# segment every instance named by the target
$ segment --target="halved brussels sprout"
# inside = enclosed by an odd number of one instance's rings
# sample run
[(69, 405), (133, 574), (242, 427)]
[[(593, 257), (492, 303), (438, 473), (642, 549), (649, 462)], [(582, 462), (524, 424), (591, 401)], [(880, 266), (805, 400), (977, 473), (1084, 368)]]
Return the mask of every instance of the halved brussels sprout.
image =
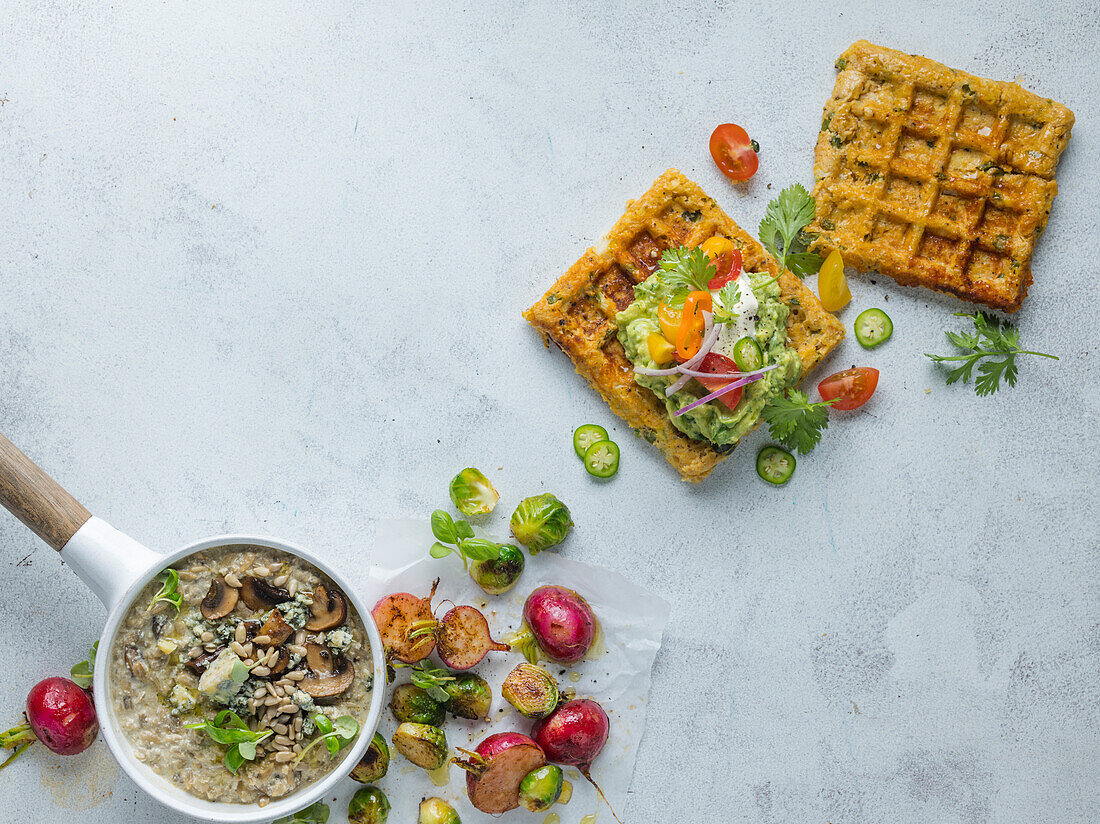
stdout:
[(462, 824), (459, 816), (453, 807), (442, 799), (437, 797), (423, 799), (420, 804), (417, 824)]
[(488, 683), (477, 674), (465, 672), (455, 672), (452, 681), (444, 683), (442, 687), (450, 697), (444, 706), (454, 716), (475, 720), (487, 720), (492, 700), (492, 692)]
[(384, 792), (375, 786), (369, 786), (357, 790), (350, 800), (348, 810), (348, 818), (349, 824), (382, 824), (387, 820), (390, 810), (390, 804)]
[(445, 718), (445, 711), (443, 705), (435, 700), (423, 689), (413, 684), (405, 683), (394, 688), (390, 705), (393, 716), (399, 723), (410, 722), (438, 726), (442, 724)]
[(555, 710), (560, 702), (560, 693), (555, 679), (552, 674), (542, 667), (529, 663), (521, 663), (514, 668), (504, 681), (502, 687), (502, 696), (524, 716), (531, 719), (543, 719)]
[(511, 517), (510, 524), (512, 532), (518, 541), (526, 546), (532, 555), (562, 542), (567, 536), (573, 525), (568, 507), (552, 494), (545, 493), (524, 499), (516, 509)]
[(390, 757), (389, 749), (386, 741), (382, 735), (376, 732), (369, 747), (360, 761), (350, 773), (350, 777), (359, 783), (370, 784), (383, 778), (387, 774)]
[(427, 770), (434, 770), (440, 768), (447, 762), (448, 746), (444, 731), (436, 726), (405, 722), (398, 727), (393, 737), (392, 742), (399, 752), (415, 765)]
[(493, 510), (499, 499), (499, 494), (484, 474), (476, 468), (471, 467), (461, 470), (451, 481), (449, 488), (450, 498), (458, 510), (467, 517), (488, 514)]
[(496, 595), (503, 594), (515, 585), (524, 571), (525, 559), (521, 550), (511, 544), (501, 544), (498, 558), (482, 561), (476, 561), (471, 564), (470, 575), (473, 579), (487, 594)]
[(540, 812), (548, 809), (556, 803), (561, 794), (563, 785), (563, 771), (558, 765), (548, 764), (529, 773), (522, 779), (519, 790), (520, 803), (528, 810), (534, 812)]

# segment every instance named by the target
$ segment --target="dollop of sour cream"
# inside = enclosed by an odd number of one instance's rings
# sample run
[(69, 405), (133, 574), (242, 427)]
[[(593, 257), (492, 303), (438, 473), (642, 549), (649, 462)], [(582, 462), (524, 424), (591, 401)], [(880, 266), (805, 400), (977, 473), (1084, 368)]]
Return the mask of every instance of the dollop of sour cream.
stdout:
[[(736, 282), (739, 288), (739, 302), (731, 309), (740, 315), (733, 324), (723, 324), (716, 342), (712, 350), (732, 360), (734, 347), (737, 341), (746, 336), (756, 336), (756, 318), (759, 308), (759, 302), (753, 291), (747, 273), (742, 272)], [(712, 293), (715, 305), (727, 309), (732, 308), (723, 306), (718, 291)]]

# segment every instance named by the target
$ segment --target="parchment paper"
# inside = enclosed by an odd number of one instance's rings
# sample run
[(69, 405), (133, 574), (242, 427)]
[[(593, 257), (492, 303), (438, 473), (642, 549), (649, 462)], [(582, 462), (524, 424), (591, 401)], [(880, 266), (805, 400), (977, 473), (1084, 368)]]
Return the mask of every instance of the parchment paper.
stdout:
[[(616, 572), (572, 561), (551, 549), (527, 560), (525, 572), (513, 590), (500, 596), (488, 596), (471, 580), (457, 555), (440, 560), (429, 558), (428, 549), (434, 540), (427, 521), (386, 520), (378, 524), (367, 590), (367, 603), (399, 590), (426, 596), (435, 577), (441, 578), (434, 605), (446, 600), (476, 606), (484, 612), (497, 641), (520, 627), (525, 597), (538, 586), (555, 583), (575, 590), (586, 597), (597, 617), (601, 629), (589, 657), (568, 670), (551, 662), (540, 662), (556, 676), (560, 687), (599, 701), (610, 718), (610, 738), (590, 772), (622, 817), (639, 743), (644, 730), (652, 667), (670, 610), (666, 601), (630, 583)], [(450, 765), (448, 784), (437, 787), (425, 771), (409, 763), (391, 746), (390, 772), (378, 783), (393, 804), (389, 821), (414, 823), (421, 797), (439, 796), (455, 806), (464, 824), (497, 824), (502, 821), (543, 822), (548, 813), (531, 813), (521, 807), (496, 818), (473, 809), (466, 796), (464, 771)], [(490, 723), (448, 717), (445, 726), (449, 746), (472, 749), (488, 734), (513, 730), (529, 734), (533, 722), (520, 716), (499, 694), (504, 677), (524, 658), (518, 653), (491, 653), (473, 670), (488, 681), (494, 694)], [(575, 769), (566, 769), (566, 778), (574, 785), (571, 801), (552, 807), (564, 824), (576, 824), (584, 815), (597, 813), (600, 821), (614, 821), (594, 790)], [(389, 742), (397, 725), (389, 711), (388, 701), (379, 730)], [(397, 669), (397, 684), (408, 680), (407, 670)]]

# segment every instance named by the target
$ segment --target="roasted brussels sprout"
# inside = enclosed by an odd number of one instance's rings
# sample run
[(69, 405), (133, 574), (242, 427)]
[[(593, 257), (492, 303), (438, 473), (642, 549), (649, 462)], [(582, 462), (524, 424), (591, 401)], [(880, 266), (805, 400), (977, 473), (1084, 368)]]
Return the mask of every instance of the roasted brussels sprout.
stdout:
[(441, 767), (447, 762), (448, 746), (444, 731), (436, 726), (405, 722), (398, 727), (393, 737), (392, 742), (399, 752), (414, 764), (427, 770), (433, 770)]
[(470, 467), (463, 470), (452, 479), (449, 486), (450, 498), (458, 510), (467, 517), (488, 514), (493, 510), (499, 499), (499, 494), (484, 474), (476, 468)]
[(519, 505), (511, 517), (510, 524), (512, 532), (518, 541), (526, 546), (532, 555), (562, 542), (567, 536), (573, 525), (568, 507), (549, 492), (524, 499)]
[(452, 806), (439, 797), (425, 798), (420, 802), (417, 824), (461, 824), (460, 817)]
[(390, 705), (393, 716), (399, 723), (410, 722), (438, 726), (442, 724), (445, 718), (445, 710), (442, 704), (436, 701), (423, 689), (407, 682), (394, 688)]
[(349, 824), (382, 824), (387, 820), (390, 810), (390, 804), (384, 792), (375, 786), (367, 786), (356, 791), (349, 802), (348, 813)]
[(542, 667), (529, 663), (521, 663), (514, 668), (504, 681), (502, 687), (502, 696), (525, 717), (538, 720), (547, 716), (560, 704), (560, 693), (554, 676)]
[(561, 794), (563, 785), (563, 771), (558, 765), (548, 764), (529, 773), (521, 781), (519, 791), (519, 797), (521, 805), (530, 811), (535, 812), (545, 811), (556, 803)]
[(387, 774), (390, 757), (388, 745), (383, 736), (376, 732), (368, 748), (360, 761), (350, 773), (350, 777), (359, 783), (370, 784), (383, 778)]
[(455, 672), (452, 680), (444, 683), (442, 687), (449, 697), (444, 706), (453, 716), (476, 720), (484, 720), (488, 718), (492, 700), (492, 692), (488, 683), (477, 674), (465, 672)]
[(514, 586), (524, 571), (525, 559), (521, 550), (511, 544), (503, 544), (499, 546), (500, 554), (496, 559), (477, 561), (471, 564), (470, 574), (473, 579), (487, 594), (498, 595), (506, 592)]

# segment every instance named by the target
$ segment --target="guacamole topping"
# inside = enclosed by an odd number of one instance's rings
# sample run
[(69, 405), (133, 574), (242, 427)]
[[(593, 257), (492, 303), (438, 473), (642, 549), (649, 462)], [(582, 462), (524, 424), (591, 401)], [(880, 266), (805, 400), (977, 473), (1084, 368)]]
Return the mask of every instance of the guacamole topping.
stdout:
[[(649, 376), (635, 373), (635, 380), (663, 400), (673, 425), (691, 438), (707, 440), (719, 446), (733, 446), (755, 425), (768, 401), (796, 384), (801, 375), (802, 365), (795, 350), (787, 346), (786, 323), (790, 309), (780, 300), (780, 288), (768, 274), (746, 273), (738, 280), (742, 289), (751, 284), (751, 295), (745, 294), (739, 307), (748, 310), (735, 326), (738, 338), (745, 332), (752, 334), (764, 353), (764, 366), (779, 365), (758, 380), (745, 386), (741, 400), (733, 411), (718, 401), (711, 401), (676, 417), (674, 413), (708, 393), (697, 381), (692, 380), (669, 398), (664, 392), (678, 376)], [(635, 286), (635, 301), (616, 316), (617, 336), (631, 362), (637, 367), (652, 369), (658, 367), (650, 355), (646, 340), (651, 333), (662, 333), (657, 316), (660, 294), (656, 276)], [(724, 330), (714, 351), (722, 351), (725, 339), (734, 340), (735, 329)]]

